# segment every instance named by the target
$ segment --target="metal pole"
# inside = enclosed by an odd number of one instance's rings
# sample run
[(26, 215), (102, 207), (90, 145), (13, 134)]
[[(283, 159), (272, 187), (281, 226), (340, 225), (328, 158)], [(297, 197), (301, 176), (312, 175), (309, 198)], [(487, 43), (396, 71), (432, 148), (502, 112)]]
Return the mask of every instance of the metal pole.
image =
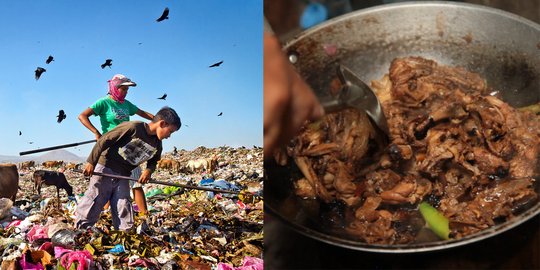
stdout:
[(20, 156), (41, 152), (59, 149), (63, 148), (72, 147), (84, 144), (93, 143), (97, 141), (98, 140), (88, 140), (90, 141), (86, 141), (75, 143), (67, 144), (63, 145), (55, 146), (44, 148), (34, 150), (24, 151), (19, 153)]
[[(162, 181), (154, 180), (150, 180), (149, 183), (179, 187), (184, 188), (201, 190), (222, 193), (227, 193), (238, 194), (241, 192), (237, 191), (226, 190), (204, 187), (194, 186), (175, 183), (170, 183)], [(92, 174), (100, 176), (110, 177), (113, 178), (133, 181), (137, 181), (139, 180), (131, 177), (110, 174), (97, 172), (93, 172)], [(84, 171), (78, 170), (72, 170), (75, 172), (81, 173)]]

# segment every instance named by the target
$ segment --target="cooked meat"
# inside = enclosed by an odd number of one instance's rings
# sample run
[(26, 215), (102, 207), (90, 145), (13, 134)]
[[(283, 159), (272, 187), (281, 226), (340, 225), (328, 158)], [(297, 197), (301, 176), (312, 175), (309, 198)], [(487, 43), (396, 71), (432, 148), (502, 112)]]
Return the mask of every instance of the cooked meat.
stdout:
[(369, 243), (385, 244), (406, 243), (414, 240), (420, 229), (418, 212), (414, 209), (419, 202), (428, 201), (450, 220), (451, 237), (458, 238), (474, 233), (511, 218), (520, 211), (539, 201), (534, 187), (540, 171), (540, 116), (527, 110), (517, 110), (495, 96), (488, 95), (492, 91), (481, 77), (462, 68), (442, 66), (431, 60), (418, 57), (407, 57), (393, 60), (387, 76), (371, 83), (382, 105), (390, 130), (390, 142), (384, 150), (376, 140), (376, 134), (365, 114), (351, 109), (327, 115), (324, 120), (307, 125), (299, 136), (292, 141), (287, 153), (294, 158), (304, 177), (296, 183), (300, 195), (307, 196), (313, 194), (325, 202), (342, 201), (353, 210), (355, 219), (346, 228), (347, 232)]

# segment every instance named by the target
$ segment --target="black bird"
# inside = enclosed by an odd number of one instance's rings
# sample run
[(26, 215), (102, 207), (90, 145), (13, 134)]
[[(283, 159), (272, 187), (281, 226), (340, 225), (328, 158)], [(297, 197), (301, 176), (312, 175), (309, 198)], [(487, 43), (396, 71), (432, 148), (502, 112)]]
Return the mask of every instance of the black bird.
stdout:
[(215, 63), (209, 66), (209, 68), (216, 67), (218, 67), (224, 62), (222, 61)]
[(223, 113), (221, 112), (216, 116), (222, 116)]
[(29, 144), (33, 144), (33, 142), (28, 142)]
[(155, 21), (160, 22), (166, 19), (170, 19), (168, 17), (169, 13), (169, 9), (170, 8), (166, 7), (163, 12), (161, 16)]
[(57, 122), (60, 123), (66, 118), (66, 115), (63, 110), (59, 110), (59, 114), (56, 117), (58, 118)]
[(20, 132), (19, 130), (19, 136), (23, 135), (22, 134), (21, 130)]
[(50, 64), (53, 60), (54, 62), (54, 60), (53, 56), (49, 55), (46, 61), (46, 64)]
[(37, 69), (35, 71), (35, 79), (38, 80), (44, 71), (45, 73), (46, 71), (47, 70), (41, 67), (37, 67)]
[(105, 63), (101, 65), (102, 70), (103, 69), (104, 69), (107, 65), (110, 69), (112, 65), (112, 59), (106, 59)]
[(163, 96), (157, 99), (159, 99), (166, 100), (167, 94), (163, 94)]

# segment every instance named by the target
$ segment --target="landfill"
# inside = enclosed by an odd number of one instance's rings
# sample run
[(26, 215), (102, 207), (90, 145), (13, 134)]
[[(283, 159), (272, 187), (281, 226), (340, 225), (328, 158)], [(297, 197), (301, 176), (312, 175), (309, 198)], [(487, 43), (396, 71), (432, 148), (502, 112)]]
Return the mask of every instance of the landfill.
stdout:
[[(145, 216), (138, 214), (138, 208), (133, 201), (136, 216), (134, 227), (128, 231), (116, 231), (112, 225), (110, 210), (103, 210), (98, 223), (90, 229), (84, 230), (74, 228), (74, 220), (77, 204), (87, 188), (88, 180), (80, 173), (64, 166), (51, 169), (63, 171), (75, 194), (70, 200), (64, 190), (60, 190), (60, 202), (57, 198), (57, 189), (53, 186), (43, 186), (39, 195), (33, 189), (32, 171), (43, 168), (39, 165), (29, 169), (19, 169), (19, 190), (15, 203), (6, 198), (0, 199), (0, 243), (1, 269), (206, 269), (229, 270), (263, 270), (263, 148), (230, 147), (226, 146), (211, 148), (201, 146), (190, 151), (182, 150), (164, 153), (162, 159), (175, 160), (179, 166), (172, 168), (158, 168), (152, 175), (152, 179), (170, 183), (219, 189), (225, 189), (235, 193), (222, 193), (158, 184), (145, 184), (144, 188), (150, 213)], [(190, 171), (185, 168), (190, 160), (214, 157), (218, 165), (211, 171)]]

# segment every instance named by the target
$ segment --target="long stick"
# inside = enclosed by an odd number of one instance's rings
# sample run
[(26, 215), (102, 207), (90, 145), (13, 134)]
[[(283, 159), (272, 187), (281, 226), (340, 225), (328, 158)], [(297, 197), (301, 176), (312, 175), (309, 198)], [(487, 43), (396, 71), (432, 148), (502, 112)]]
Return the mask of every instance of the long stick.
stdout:
[[(209, 191), (221, 193), (228, 193), (239, 194), (240, 192), (238, 191), (226, 190), (203, 187), (187, 185), (174, 183), (170, 183), (162, 181), (154, 180), (150, 180), (149, 183), (164, 185), (171, 186), (193, 189)], [(109, 177), (119, 179), (134, 181), (138, 181), (139, 180), (131, 177), (110, 174), (97, 172), (93, 172), (94, 175)], [(78, 170), (72, 170), (75, 172), (81, 173), (84, 171)]]
[(72, 147), (84, 144), (93, 143), (97, 141), (98, 140), (88, 140), (90, 141), (85, 141), (81, 142), (68, 144), (50, 147), (33, 150), (25, 151), (19, 153), (20, 156), (41, 152), (59, 149), (63, 148)]

